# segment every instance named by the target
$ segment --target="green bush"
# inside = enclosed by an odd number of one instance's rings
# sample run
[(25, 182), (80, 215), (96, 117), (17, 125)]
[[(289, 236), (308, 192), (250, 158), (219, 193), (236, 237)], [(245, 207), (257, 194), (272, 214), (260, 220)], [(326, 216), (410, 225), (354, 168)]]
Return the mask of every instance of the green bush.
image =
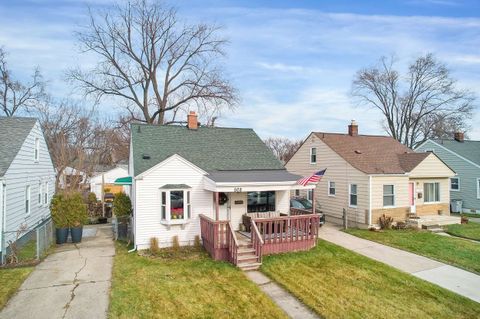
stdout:
[(78, 192), (74, 192), (70, 193), (61, 193), (55, 194), (52, 199), (51, 206), (51, 210), (52, 218), (54, 223), (57, 228), (74, 227), (78, 227), (83, 225), (88, 221), (87, 208), (81, 194)]
[(126, 217), (130, 215), (132, 211), (132, 205), (129, 196), (122, 192), (116, 194), (113, 203), (113, 208), (114, 214), (118, 217)]

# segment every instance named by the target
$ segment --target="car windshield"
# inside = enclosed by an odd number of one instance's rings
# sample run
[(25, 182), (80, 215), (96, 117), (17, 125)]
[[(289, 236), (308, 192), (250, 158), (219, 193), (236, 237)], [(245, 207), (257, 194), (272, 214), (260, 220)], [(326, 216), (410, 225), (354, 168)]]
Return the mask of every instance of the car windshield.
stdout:
[(305, 209), (309, 209), (312, 208), (312, 204), (309, 200), (305, 199), (297, 199), (299, 203), (300, 202), (303, 205)]

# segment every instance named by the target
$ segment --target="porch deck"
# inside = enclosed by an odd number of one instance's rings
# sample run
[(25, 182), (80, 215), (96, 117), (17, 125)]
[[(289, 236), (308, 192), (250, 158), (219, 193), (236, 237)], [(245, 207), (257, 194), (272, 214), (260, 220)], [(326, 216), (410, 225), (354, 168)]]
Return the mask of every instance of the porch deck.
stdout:
[(308, 250), (314, 247), (318, 238), (318, 230), (320, 226), (320, 215), (316, 214), (309, 214), (305, 215), (285, 216), (269, 218), (256, 218), (251, 220), (251, 233), (244, 232), (238, 233), (234, 231), (229, 221), (216, 221), (204, 215), (200, 215), (201, 227), (201, 234), (204, 247), (215, 260), (223, 260), (228, 261), (242, 268), (252, 269), (253, 265), (259, 266), (262, 260), (262, 256), (272, 254), (294, 251)]

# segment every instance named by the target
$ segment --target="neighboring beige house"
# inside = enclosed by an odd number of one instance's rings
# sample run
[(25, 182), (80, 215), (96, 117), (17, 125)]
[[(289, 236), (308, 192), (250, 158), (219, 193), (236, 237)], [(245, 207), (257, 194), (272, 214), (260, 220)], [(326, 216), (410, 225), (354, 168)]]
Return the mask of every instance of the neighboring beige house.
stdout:
[[(378, 218), (383, 214), (394, 217), (397, 221), (406, 219), (410, 212), (420, 216), (444, 214), (449, 215), (449, 179), (456, 174), (433, 153), (417, 153), (388, 136), (358, 135), (358, 125), (353, 121), (348, 127), (348, 134), (312, 132), (291, 159), (285, 165), (288, 171), (295, 174), (306, 176), (326, 167), (327, 171), (315, 190), (315, 195), (317, 202), (329, 221), (341, 223), (344, 209), (347, 213), (349, 224), (353, 226), (365, 227), (378, 223)], [(312, 192), (302, 193), (297, 191), (296, 195), (303, 195), (311, 200)]]

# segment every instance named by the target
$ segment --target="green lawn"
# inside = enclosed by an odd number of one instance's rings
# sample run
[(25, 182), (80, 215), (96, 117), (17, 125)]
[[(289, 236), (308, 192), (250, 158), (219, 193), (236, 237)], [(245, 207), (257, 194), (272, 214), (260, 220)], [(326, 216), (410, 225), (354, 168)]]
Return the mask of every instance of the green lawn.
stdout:
[(458, 217), (462, 216), (476, 218), (480, 218), (480, 214), (470, 213), (460, 213), (462, 214), (456, 213), (451, 213), (451, 216), (455, 216)]
[(456, 266), (475, 272), (480, 273), (480, 244), (461, 239), (442, 236), (427, 231), (415, 230), (390, 230), (374, 232), (374, 231), (355, 229), (350, 229), (345, 231), (356, 236), (419, 254)]
[(477, 318), (480, 311), (480, 304), (474, 302), (449, 291), (383, 264), (324, 241), (319, 241), (317, 247), (307, 252), (290, 253), (265, 257), (262, 267), (262, 271), (287, 289), (320, 315), (327, 318)]
[(254, 284), (247, 279), (242, 271), (226, 263), (212, 261), (205, 252), (194, 249), (182, 250), (178, 253), (168, 251), (159, 257), (147, 257), (132, 253), (128, 254), (125, 247), (117, 243), (114, 263), (110, 310), (110, 318), (286, 318), (285, 314)]
[(445, 227), (445, 231), (451, 235), (475, 240), (480, 241), (480, 223), (473, 223), (471, 222), (467, 224), (461, 224), (449, 225)]
[(0, 269), (0, 309), (4, 307), (8, 300), (12, 297), (29, 274), (33, 271), (34, 267), (24, 267), (22, 268)]

